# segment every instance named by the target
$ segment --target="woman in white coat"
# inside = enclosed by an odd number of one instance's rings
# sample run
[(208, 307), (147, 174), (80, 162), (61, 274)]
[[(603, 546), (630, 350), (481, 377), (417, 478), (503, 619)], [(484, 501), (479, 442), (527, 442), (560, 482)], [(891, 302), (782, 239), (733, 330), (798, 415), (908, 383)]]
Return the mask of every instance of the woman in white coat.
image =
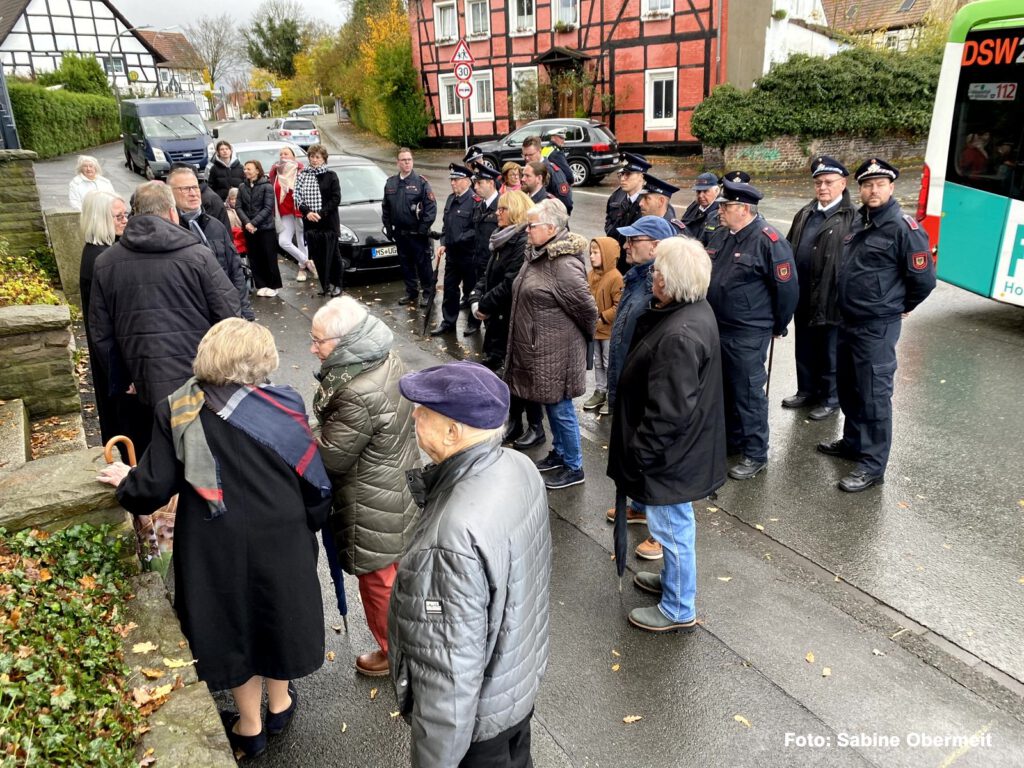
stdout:
[(76, 174), (69, 184), (69, 203), (72, 208), (78, 211), (82, 210), (84, 198), (90, 191), (103, 191), (112, 195), (116, 194), (112, 184), (102, 173), (98, 160), (94, 157), (86, 155), (79, 155), (76, 166)]

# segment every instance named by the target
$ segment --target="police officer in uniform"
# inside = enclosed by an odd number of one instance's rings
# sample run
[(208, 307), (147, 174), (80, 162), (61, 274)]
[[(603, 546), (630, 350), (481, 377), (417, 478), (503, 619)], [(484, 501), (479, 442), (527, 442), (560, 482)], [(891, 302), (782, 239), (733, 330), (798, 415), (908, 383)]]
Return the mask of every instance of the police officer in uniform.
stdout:
[(427, 179), (413, 170), (413, 157), (410, 150), (403, 147), (398, 151), (398, 167), (399, 173), (388, 178), (385, 185), (382, 207), (382, 220), (386, 236), (395, 242), (404, 279), (406, 295), (397, 301), (399, 305), (415, 304), (421, 289), (423, 293), (420, 306), (426, 306), (432, 297), (435, 283), (431, 261), (428, 233), (436, 217), (436, 199)]
[(846, 188), (847, 169), (835, 158), (824, 155), (814, 159), (810, 165), (816, 198), (797, 212), (787, 237), (794, 252), (801, 297), (795, 315), (795, 352), (797, 379), (797, 393), (782, 400), (784, 408), (815, 406), (808, 414), (808, 418), (816, 421), (825, 419), (838, 412), (838, 397), (836, 385), (836, 351), (839, 317), (836, 295), (838, 267), (845, 237), (849, 232), (856, 211)]
[(566, 178), (570, 185), (574, 184), (574, 175), (568, 159), (563, 150), (565, 139), (565, 128), (558, 128), (550, 132), (545, 138), (550, 142), (550, 146), (542, 148), (542, 156), (548, 163), (558, 167)]
[(934, 290), (936, 279), (927, 236), (912, 216), (904, 214), (893, 196), (898, 169), (883, 160), (873, 158), (864, 162), (855, 172), (862, 204), (846, 239), (838, 274), (838, 304), (841, 317), (837, 354), (837, 378), (839, 401), (845, 420), (842, 439), (819, 443), (818, 451), (857, 461), (857, 467), (838, 482), (839, 489), (856, 493), (883, 482), (892, 440), (892, 398), (894, 375), (897, 367), (896, 346), (901, 330), (901, 317), (919, 305)]
[(693, 189), (696, 194), (695, 200), (687, 207), (681, 217), (682, 222), (691, 236), (698, 239), (706, 246), (711, 236), (719, 225), (718, 198), (720, 189), (718, 177), (714, 174), (705, 172), (699, 175), (696, 180)]
[(729, 181), (746, 184), (750, 184), (751, 180), (751, 176), (746, 172), (739, 170), (736, 170), (725, 173), (720, 180), (720, 186), (724, 186), (724, 181)]
[(643, 173), (644, 184), (640, 194), (639, 203), (642, 216), (657, 216), (665, 219), (681, 234), (687, 234), (685, 227), (676, 217), (676, 212), (670, 201), (673, 194), (679, 191), (679, 188), (655, 177), (649, 173)]
[(765, 362), (772, 336), (783, 336), (796, 308), (799, 292), (792, 253), (787, 241), (757, 213), (757, 204), (763, 194), (747, 183), (726, 181), (718, 204), (722, 226), (714, 233), (706, 250), (712, 260), (712, 276), (707, 298), (715, 312), (720, 332), (728, 443), (731, 451), (742, 453), (741, 461), (729, 470), (729, 476), (738, 480), (752, 479), (766, 466), (769, 436)]
[[(495, 186), (501, 174), (483, 165), (478, 165), (473, 177), (475, 197), (478, 201), (473, 212), (472, 223), (474, 234), (474, 274), (478, 276), (483, 275), (491, 254), (489, 246), (490, 237), (498, 227), (497, 208), (499, 194)], [(462, 335), (467, 336), (476, 334), (480, 328), (480, 322), (470, 311), (466, 329)]]
[(460, 308), (462, 292), (468, 297), (476, 282), (476, 272), (474, 266), (474, 243), (473, 214), (478, 202), (470, 189), (472, 174), (467, 167), (455, 164), (449, 164), (449, 176), (452, 192), (447, 198), (443, 214), (443, 224), (439, 253), (445, 257), (444, 284), (442, 304), (442, 322), (429, 332), (431, 336), (441, 335), (454, 331)]
[[(475, 146), (473, 146), (468, 149), (463, 159), (463, 165), (475, 174), (480, 168), (490, 168), (483, 161), (484, 154), (482, 150)], [(497, 191), (500, 195), (503, 184), (499, 173), (495, 183)]]
[(618, 172), (619, 186), (610, 196), (606, 205), (606, 218), (604, 228), (606, 235), (613, 238), (619, 243), (620, 251), (617, 268), (624, 276), (626, 272), (632, 266), (627, 259), (625, 248), (625, 237), (619, 232), (620, 228), (630, 226), (642, 216), (639, 202), (644, 183), (643, 175), (652, 167), (641, 155), (623, 152), (622, 156), (623, 164)]

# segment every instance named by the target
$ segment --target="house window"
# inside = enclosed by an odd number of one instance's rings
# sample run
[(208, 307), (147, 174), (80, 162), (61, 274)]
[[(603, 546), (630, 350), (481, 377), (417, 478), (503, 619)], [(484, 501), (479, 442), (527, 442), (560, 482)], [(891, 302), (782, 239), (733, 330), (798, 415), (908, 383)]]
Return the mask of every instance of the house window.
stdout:
[(124, 75), (126, 70), (123, 57), (118, 56), (100, 55), (96, 57), (107, 75)]
[(535, 0), (512, 0), (510, 7), (511, 17), (509, 31), (511, 35), (522, 34), (532, 34), (536, 31), (535, 14)]
[(439, 75), (438, 80), (438, 89), (441, 111), (441, 123), (459, 122), (463, 121), (463, 101), (456, 94), (455, 90), (458, 80), (452, 75)]
[(641, 0), (641, 17), (646, 18), (652, 17), (659, 18), (669, 16), (674, 12), (674, 0)]
[(472, 77), (473, 89), (471, 116), (473, 120), (494, 120), (493, 96), (493, 83), (491, 71), (479, 71)]
[(514, 118), (532, 120), (538, 118), (538, 71), (536, 67), (512, 68), (512, 102), (510, 112)]
[(489, 5), (488, 0), (466, 0), (467, 36), (475, 38), (486, 37), (490, 35), (489, 14)]
[(456, 41), (459, 36), (457, 10), (455, 0), (448, 2), (434, 4), (435, 42), (440, 45)]
[(578, 0), (553, 0), (553, 28), (559, 25), (575, 27), (579, 25), (579, 4)]
[(645, 129), (676, 128), (676, 115), (677, 69), (666, 69), (648, 70), (645, 74)]

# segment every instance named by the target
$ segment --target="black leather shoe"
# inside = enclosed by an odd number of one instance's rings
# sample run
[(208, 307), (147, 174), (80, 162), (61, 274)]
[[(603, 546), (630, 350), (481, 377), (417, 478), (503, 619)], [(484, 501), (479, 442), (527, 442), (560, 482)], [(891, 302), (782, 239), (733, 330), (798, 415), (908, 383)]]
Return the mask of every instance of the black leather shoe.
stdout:
[(857, 469), (852, 472), (840, 480), (837, 486), (840, 490), (850, 493), (855, 493), (863, 491), (875, 485), (882, 485), (884, 482), (884, 475), (871, 475), (863, 470)]
[(783, 399), (782, 402), (782, 407), (792, 409), (802, 408), (808, 404), (811, 399), (809, 395), (805, 395), (798, 392), (797, 394)]
[(434, 294), (432, 292), (424, 294), (420, 297), (418, 306), (421, 308), (425, 308), (428, 307), (433, 299)]
[(447, 334), (455, 331), (455, 325), (446, 323), (442, 323), (430, 331), (429, 336), (438, 336)]
[(766, 467), (767, 461), (757, 461), (748, 457), (743, 456), (740, 462), (729, 469), (728, 473), (729, 477), (738, 480), (745, 480), (753, 478)]
[(417, 295), (407, 295), (396, 301), (399, 306), (407, 306), (416, 304), (418, 299)]
[(291, 705), (284, 711), (276, 713), (270, 711), (268, 707), (265, 723), (265, 729), (268, 736), (276, 736), (282, 733), (288, 726), (293, 718), (298, 706), (299, 696), (297, 691), (290, 681), (288, 687), (288, 692), (291, 699)]
[(809, 412), (808, 417), (810, 420), (819, 421), (824, 420), (835, 414), (839, 410), (838, 407), (818, 406)]
[(242, 759), (251, 759), (263, 753), (267, 747), (267, 733), (265, 729), (255, 736), (246, 736), (238, 734), (233, 730), (235, 724), (240, 718), (239, 713), (227, 712), (221, 712), (220, 716), (228, 738), (229, 743), (236, 756)]
[(507, 424), (503, 437), (503, 443), (514, 443), (524, 435), (526, 431), (521, 422), (513, 424)]
[(474, 326), (468, 326), (462, 333), (463, 337), (467, 337), (475, 335), (481, 330), (479, 325)]
[(546, 435), (542, 425), (530, 425), (526, 432), (518, 439), (513, 442), (513, 447), (518, 450), (525, 450), (542, 444), (546, 440)]
[(823, 441), (818, 443), (817, 450), (825, 455), (835, 456), (847, 459), (854, 459), (858, 458), (848, 446), (843, 439), (832, 441)]

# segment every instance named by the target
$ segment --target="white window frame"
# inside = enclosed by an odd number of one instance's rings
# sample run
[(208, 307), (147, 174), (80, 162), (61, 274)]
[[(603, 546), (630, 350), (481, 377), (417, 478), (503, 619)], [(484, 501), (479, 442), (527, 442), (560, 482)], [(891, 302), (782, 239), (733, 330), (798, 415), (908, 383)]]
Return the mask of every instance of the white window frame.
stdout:
[(670, 18), (675, 12), (675, 0), (656, 0), (660, 5), (666, 3), (669, 5), (669, 9), (657, 8), (651, 8), (652, 0), (641, 0), (641, 19), (663, 19)]
[[(466, 38), (473, 40), (480, 40), (489, 38), (491, 36), (490, 13), (490, 4), (489, 0), (465, 0)], [(485, 9), (485, 20), (486, 28), (482, 31), (472, 32), (472, 15), (470, 5), (472, 3), (479, 3), (483, 5)]]
[[(471, 80), (473, 87), (473, 95), (470, 100), (470, 118), (474, 121), (492, 121), (495, 119), (494, 104), (494, 82), (492, 70), (481, 70), (474, 72)], [(480, 111), (477, 107), (479, 94), (481, 90), (481, 82), (485, 82), (489, 91), (490, 111)]]
[[(571, 0), (574, 4), (575, 11), (573, 20), (565, 22), (573, 27), (573, 29), (578, 29), (580, 24), (580, 0)], [(551, 28), (553, 32), (558, 22), (556, 10), (560, 0), (551, 0)]]
[(510, 90), (512, 99), (509, 106), (509, 112), (514, 119), (520, 119), (520, 115), (516, 111), (516, 97), (519, 86), (517, 79), (517, 75), (528, 72), (532, 74), (534, 82), (539, 84), (539, 74), (537, 65), (530, 67), (513, 67), (511, 73), (511, 88)]
[(518, 31), (519, 23), (516, 11), (516, 4), (517, 0), (509, 0), (509, 18), (508, 37), (521, 37), (535, 35), (537, 28), (537, 0), (529, 0), (533, 6), (533, 20), (530, 26), (524, 27), (523, 31)]
[[(439, 46), (453, 44), (457, 42), (459, 38), (458, 9), (456, 0), (441, 0), (443, 1), (433, 3), (433, 18), (434, 24), (435, 44)], [(454, 31), (452, 35), (450, 30), (442, 30), (439, 25), (439, 9), (450, 8), (454, 24)]]
[[(665, 68), (645, 70), (645, 99), (644, 114), (645, 130), (675, 129), (677, 125), (677, 117), (679, 108), (678, 101), (678, 70), (674, 68)], [(655, 118), (653, 114), (654, 100), (654, 84), (661, 82), (672, 82), (673, 107), (671, 117)]]
[(442, 123), (461, 123), (463, 120), (463, 112), (464, 104), (462, 99), (455, 97), (458, 108), (458, 112), (449, 112), (446, 91), (448, 86), (454, 88), (458, 81), (453, 74), (438, 74), (438, 87), (439, 103)]

